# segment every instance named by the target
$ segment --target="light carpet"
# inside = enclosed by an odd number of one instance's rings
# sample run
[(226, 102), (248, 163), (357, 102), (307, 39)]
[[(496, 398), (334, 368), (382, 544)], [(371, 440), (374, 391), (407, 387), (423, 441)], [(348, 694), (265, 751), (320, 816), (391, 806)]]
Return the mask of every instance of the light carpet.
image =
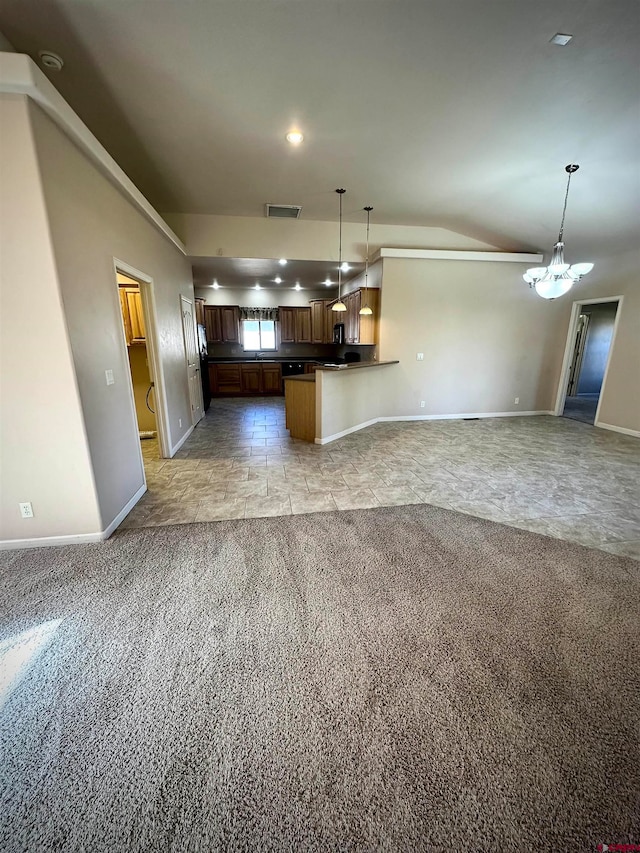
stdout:
[(640, 563), (428, 505), (121, 531), (104, 544), (6, 553), (0, 558), (3, 601), (0, 623), (5, 694), (0, 716), (0, 848), (4, 851), (175, 851), (593, 851), (598, 843), (640, 843)]

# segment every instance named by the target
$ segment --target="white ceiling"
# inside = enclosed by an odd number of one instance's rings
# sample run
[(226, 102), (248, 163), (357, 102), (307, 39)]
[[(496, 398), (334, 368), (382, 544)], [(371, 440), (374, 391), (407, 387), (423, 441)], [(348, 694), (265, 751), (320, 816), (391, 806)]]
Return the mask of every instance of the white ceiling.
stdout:
[[(159, 211), (263, 216), (265, 202), (303, 205), (303, 219), (336, 220), (335, 187), (346, 186), (345, 220), (361, 221), (364, 204), (374, 205), (376, 223), (442, 226), (507, 249), (549, 250), (558, 232), (568, 162), (582, 166), (573, 180), (564, 234), (573, 255), (631, 248), (639, 245), (640, 157), (640, 2), (636, 0), (263, 0), (47, 0), (0, 0), (0, 29), (17, 49), (34, 56), (44, 47), (63, 55), (64, 71), (47, 75)], [(294, 150), (283, 137), (295, 124), (306, 134), (304, 143)], [(575, 35), (566, 48), (548, 43), (556, 31)]]

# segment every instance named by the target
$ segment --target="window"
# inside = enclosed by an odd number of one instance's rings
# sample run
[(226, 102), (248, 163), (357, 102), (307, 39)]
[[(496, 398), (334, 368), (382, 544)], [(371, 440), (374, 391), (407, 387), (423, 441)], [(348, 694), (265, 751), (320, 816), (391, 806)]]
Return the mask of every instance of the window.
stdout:
[(243, 347), (244, 351), (251, 351), (272, 350), (276, 350), (275, 329), (275, 322), (272, 320), (242, 320), (243, 338)]

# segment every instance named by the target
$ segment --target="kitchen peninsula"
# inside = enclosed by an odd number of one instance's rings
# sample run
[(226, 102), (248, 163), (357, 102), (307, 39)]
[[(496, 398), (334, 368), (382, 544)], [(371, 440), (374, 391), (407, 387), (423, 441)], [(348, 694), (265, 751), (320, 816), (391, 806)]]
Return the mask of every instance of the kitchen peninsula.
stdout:
[(285, 392), (286, 426), (292, 438), (324, 444), (376, 422), (385, 413), (395, 371), (389, 367), (400, 363), (396, 361), (363, 362), (351, 364), (318, 366), (313, 374), (307, 374), (285, 378)]

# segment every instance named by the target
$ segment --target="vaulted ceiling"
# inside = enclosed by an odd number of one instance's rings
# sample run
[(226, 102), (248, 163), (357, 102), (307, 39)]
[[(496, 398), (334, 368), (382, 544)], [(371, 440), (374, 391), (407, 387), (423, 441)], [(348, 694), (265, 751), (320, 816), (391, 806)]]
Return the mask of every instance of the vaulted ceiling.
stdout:
[[(38, 58), (38, 50), (50, 49), (64, 57), (64, 70), (47, 76), (159, 211), (263, 216), (265, 202), (302, 205), (302, 219), (336, 220), (335, 187), (346, 186), (345, 220), (361, 221), (364, 204), (374, 205), (376, 223), (443, 226), (508, 249), (550, 249), (559, 226), (568, 162), (582, 166), (573, 179), (565, 232), (574, 249), (627, 249), (639, 245), (640, 153), (640, 3), (636, 0), (221, 0), (0, 0), (0, 29), (17, 50)], [(297, 149), (285, 142), (285, 133), (296, 126), (305, 134)], [(565, 48), (549, 42), (557, 31), (574, 35)]]

